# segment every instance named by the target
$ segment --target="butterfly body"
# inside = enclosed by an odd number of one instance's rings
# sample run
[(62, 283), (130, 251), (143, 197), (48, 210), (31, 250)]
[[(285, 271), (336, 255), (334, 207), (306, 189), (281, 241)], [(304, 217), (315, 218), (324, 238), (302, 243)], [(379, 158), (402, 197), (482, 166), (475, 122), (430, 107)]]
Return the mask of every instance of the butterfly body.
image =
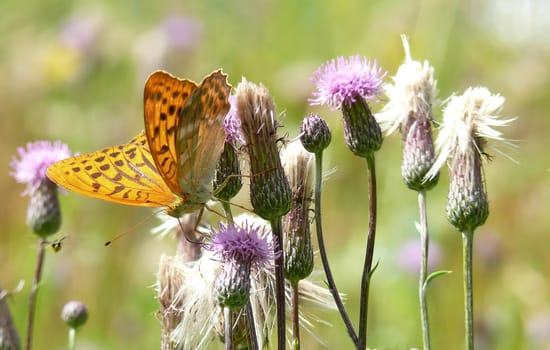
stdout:
[(80, 155), (59, 161), (48, 168), (47, 175), (51, 180), (68, 189), (89, 196), (113, 202), (129, 205), (149, 207), (163, 207), (169, 215), (177, 217), (194, 211), (203, 207), (212, 196), (212, 181), (217, 163), (222, 152), (225, 139), (224, 118), (229, 109), (228, 99), (231, 86), (227, 84), (226, 76), (219, 70), (208, 76), (198, 85), (188, 80), (181, 80), (165, 72), (158, 71), (152, 74), (147, 81), (144, 90), (144, 112), (145, 130), (127, 143), (105, 148), (96, 152)]

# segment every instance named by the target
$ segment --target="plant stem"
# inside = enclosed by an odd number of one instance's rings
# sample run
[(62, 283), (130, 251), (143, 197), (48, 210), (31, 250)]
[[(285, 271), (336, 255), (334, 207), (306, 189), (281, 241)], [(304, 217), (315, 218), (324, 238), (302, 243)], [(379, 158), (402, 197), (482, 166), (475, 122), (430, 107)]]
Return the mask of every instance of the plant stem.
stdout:
[(463, 272), (464, 292), (465, 324), (465, 334), (466, 350), (474, 350), (474, 340), (473, 317), (473, 291), (472, 268), (473, 233), (473, 231), (466, 231), (462, 233), (463, 241)]
[(292, 303), (291, 307), (292, 311), (291, 317), (292, 327), (292, 333), (293, 337), (292, 344), (292, 350), (300, 350), (300, 338), (299, 315), (299, 292), (298, 285), (299, 281), (294, 283), (291, 283), (292, 291)]
[(421, 263), (419, 277), (419, 295), (420, 311), (422, 332), (423, 346), (424, 350), (430, 350), (430, 344), (429, 321), (427, 299), (427, 283), (426, 285), (429, 250), (429, 235), (427, 219), (426, 200), (426, 192), (422, 190), (418, 192), (418, 199), (420, 222), (421, 252)]
[(316, 232), (320, 256), (327, 281), (328, 288), (332, 295), (339, 312), (346, 327), (348, 333), (357, 349), (360, 346), (359, 339), (352, 323), (344, 307), (342, 300), (335, 283), (330, 267), (324, 243), (322, 224), (321, 205), (322, 177), (322, 152), (320, 152), (315, 154), (316, 165), (315, 188), (315, 214)]
[(273, 236), (275, 237), (277, 244), (276, 248), (279, 254), (275, 261), (275, 292), (276, 302), (277, 324), (277, 328), (278, 350), (284, 350), (286, 347), (285, 304), (285, 292), (284, 263), (284, 255), (282, 252), (283, 243), (282, 224), (282, 218), (271, 220), (271, 225)]
[(224, 306), (223, 308), (224, 320), (224, 324), (225, 348), (227, 350), (233, 350), (232, 328), (233, 324), (232, 323), (232, 314), (231, 310), (228, 306)]
[(362, 349), (366, 349), (367, 339), (367, 327), (368, 303), (372, 265), (374, 250), (376, 230), (377, 206), (376, 178), (374, 153), (372, 153), (366, 157), (369, 175), (369, 221), (365, 260), (361, 282), (360, 310), (359, 333), (360, 345)]
[(27, 325), (27, 329), (26, 350), (32, 350), (32, 337), (34, 321), (34, 317), (36, 305), (36, 302), (39, 285), (41, 278), (45, 255), (45, 248), (46, 242), (41, 237), (38, 241), (38, 250), (37, 263), (35, 269), (35, 273), (34, 278), (29, 297), (29, 305)]
[(74, 350), (75, 348), (76, 329), (72, 327), (69, 328), (68, 339), (68, 350)]
[(246, 311), (248, 323), (249, 338), (250, 344), (249, 342), (250, 348), (252, 350), (259, 350), (258, 338), (257, 337), (255, 325), (254, 315), (252, 306), (251, 302), (249, 297), (249, 299), (246, 305)]
[(234, 223), (231, 207), (230, 203), (225, 201), (220, 201), (220, 202), (225, 213), (229, 224), (233, 225)]

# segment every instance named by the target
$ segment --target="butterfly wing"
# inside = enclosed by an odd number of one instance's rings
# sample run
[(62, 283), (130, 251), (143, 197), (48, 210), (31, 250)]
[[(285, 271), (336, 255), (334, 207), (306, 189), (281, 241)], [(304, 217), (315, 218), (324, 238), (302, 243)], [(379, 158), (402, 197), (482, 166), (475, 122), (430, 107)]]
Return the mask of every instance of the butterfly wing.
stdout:
[(146, 137), (142, 132), (126, 144), (108, 147), (96, 152), (80, 155), (59, 161), (51, 165), (47, 170), (47, 176), (54, 182), (63, 187), (75, 192), (92, 197), (108, 201), (129, 205), (151, 207), (171, 207), (181, 199), (171, 192), (159, 174), (147, 145)]
[(144, 112), (145, 132), (154, 163), (167, 186), (170, 188), (171, 192), (179, 194), (182, 192), (178, 179), (178, 167), (176, 143), (176, 135), (179, 123), (179, 116), (182, 108), (197, 86), (194, 82), (187, 80), (182, 80), (162, 71), (156, 71), (148, 79), (145, 85), (144, 92)]
[(229, 110), (230, 106), (228, 99), (231, 87), (227, 82), (227, 76), (218, 70), (206, 77), (193, 92), (185, 103), (180, 114), (179, 127), (177, 133), (176, 147), (178, 156), (178, 175), (179, 183), (183, 192), (197, 198), (191, 198), (191, 202), (204, 203), (211, 197), (212, 187), (212, 180), (214, 176), (216, 166), (223, 150), (225, 139), (224, 119)]

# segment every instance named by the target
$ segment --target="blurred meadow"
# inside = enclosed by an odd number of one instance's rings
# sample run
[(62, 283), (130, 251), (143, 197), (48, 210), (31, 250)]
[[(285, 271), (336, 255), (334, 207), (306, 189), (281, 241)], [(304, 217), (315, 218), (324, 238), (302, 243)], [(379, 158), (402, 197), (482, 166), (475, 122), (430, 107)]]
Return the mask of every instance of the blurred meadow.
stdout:
[[(1, 208), (0, 287), (12, 290), (22, 278), (25, 282), (24, 290), (7, 299), (20, 335), (24, 340), (28, 297), (36, 259), (36, 239), (24, 223), (28, 198), (20, 196), (25, 187), (9, 176), (9, 163), (17, 148), (35, 140), (63, 140), (75, 152), (88, 152), (127, 141), (143, 129), (142, 87), (148, 74), (159, 68), (196, 81), (221, 66), (234, 87), (243, 77), (267, 85), (284, 120), (281, 132), (294, 139), (303, 116), (314, 110), (326, 119), (333, 132), (332, 144), (326, 152), (325, 169), (337, 169), (324, 184), (324, 222), (329, 258), (341, 292), (348, 294), (347, 306), (353, 321), (358, 319), (357, 301), (367, 228), (368, 194), (365, 160), (352, 155), (344, 145), (340, 113), (307, 104), (314, 86), (309, 79), (318, 66), (333, 57), (360, 54), (376, 60), (392, 76), (405, 57), (399, 34), (408, 34), (413, 58), (433, 64), (441, 100), (455, 92), (461, 94), (467, 87), (483, 85), (507, 98), (502, 115), (520, 118), (502, 132), (520, 147), (508, 154), (515, 162), (498, 153), (485, 169), (491, 213), (485, 225), (476, 232), (474, 250), (474, 300), (478, 349), (550, 349), (550, 215), (550, 159), (548, 155), (550, 122), (550, 5), (546, 0), (386, 1), (220, 1), (113, 1), (0, 1), (0, 113), (2, 122), (0, 164)], [(72, 299), (86, 302), (90, 316), (78, 335), (78, 349), (158, 349), (161, 330), (155, 316), (157, 305), (152, 287), (160, 254), (173, 254), (176, 242), (167, 237), (161, 241), (148, 233), (159, 221), (154, 217), (142, 223), (151, 210), (121, 206), (70, 193), (61, 197), (64, 224), (58, 237), (69, 236), (59, 253), (48, 250), (36, 317), (34, 343), (36, 350), (66, 348), (66, 327), (59, 317), (63, 304)], [(379, 215), (375, 258), (380, 264), (372, 280), (368, 346), (383, 349), (418, 349), (422, 345), (417, 297), (418, 235), (414, 222), (418, 220), (416, 193), (405, 188), (400, 175), (401, 141), (398, 135), (387, 137), (377, 156)], [(454, 271), (435, 280), (428, 292), (433, 349), (463, 349), (461, 237), (446, 220), (445, 210), (448, 176), (444, 169), (438, 186), (428, 194), (428, 211), (434, 257), (431, 268)], [(353, 348), (338, 314), (312, 310), (323, 322), (315, 322), (315, 332), (325, 341), (323, 346), (304, 333), (303, 349)], [(105, 248), (103, 242), (128, 230), (132, 232)], [(435, 120), (441, 119), (441, 109), (435, 109)], [(236, 202), (247, 205), (245, 194)], [(371, 107), (378, 112), (383, 102)], [(321, 274), (314, 277), (323, 284)]]

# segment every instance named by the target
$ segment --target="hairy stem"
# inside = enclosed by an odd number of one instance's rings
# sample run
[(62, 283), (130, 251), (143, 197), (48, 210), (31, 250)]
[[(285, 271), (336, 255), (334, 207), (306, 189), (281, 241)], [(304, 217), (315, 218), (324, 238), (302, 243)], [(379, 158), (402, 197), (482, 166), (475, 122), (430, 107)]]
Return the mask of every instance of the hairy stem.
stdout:
[(474, 340), (473, 317), (473, 290), (472, 267), (473, 232), (474, 231), (466, 231), (462, 233), (463, 241), (463, 274), (464, 298), (465, 320), (465, 334), (466, 350), (474, 350)]
[(44, 262), (45, 254), (45, 247), (46, 243), (44, 239), (39, 239), (38, 244), (38, 250), (37, 263), (35, 269), (35, 273), (33, 281), (31, 288), (29, 299), (29, 307), (28, 314), (27, 327), (26, 350), (32, 350), (32, 338), (34, 322), (34, 318), (36, 306), (36, 302), (39, 285), (41, 279)]
[(277, 244), (276, 248), (279, 254), (275, 261), (275, 287), (277, 322), (277, 329), (278, 349), (283, 350), (286, 348), (285, 303), (285, 292), (284, 263), (284, 255), (281, 251), (283, 246), (282, 218), (271, 220), (272, 233), (276, 240)]

